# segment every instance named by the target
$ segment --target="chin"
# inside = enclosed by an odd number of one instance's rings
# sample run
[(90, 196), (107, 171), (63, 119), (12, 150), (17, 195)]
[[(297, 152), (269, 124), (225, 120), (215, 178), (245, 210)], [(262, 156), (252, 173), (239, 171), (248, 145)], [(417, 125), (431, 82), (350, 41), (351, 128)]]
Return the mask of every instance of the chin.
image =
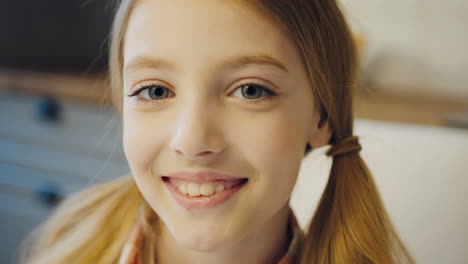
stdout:
[(205, 253), (217, 251), (226, 246), (226, 241), (222, 241), (221, 239), (217, 238), (214, 236), (208, 236), (204, 234), (202, 235), (194, 235), (190, 237), (187, 237), (183, 238), (183, 241), (178, 241), (186, 247), (189, 248), (194, 251), (201, 252), (207, 252)]

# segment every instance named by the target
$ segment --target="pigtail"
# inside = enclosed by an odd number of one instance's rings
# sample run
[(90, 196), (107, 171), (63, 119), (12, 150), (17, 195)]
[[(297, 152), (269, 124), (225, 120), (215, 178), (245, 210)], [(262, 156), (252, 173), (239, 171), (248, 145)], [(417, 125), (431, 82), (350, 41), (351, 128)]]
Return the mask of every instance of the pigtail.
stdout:
[(350, 137), (332, 146), (326, 154), (333, 157), (333, 161), (329, 178), (315, 213), (306, 231), (299, 263), (304, 264), (315, 263), (319, 264), (332, 263), (377, 263), (381, 264), (400, 263), (414, 263), (413, 259), (403, 245), (393, 227), (387, 214), (375, 183), (367, 166), (359, 154), (360, 146), (356, 137)]
[(74, 194), (61, 203), (47, 220), (26, 237), (22, 245), (20, 255), (20, 263), (37, 264), (48, 263), (116, 263), (130, 231), (138, 218), (138, 209), (142, 203), (143, 199), (134, 181), (130, 175), (96, 185)]

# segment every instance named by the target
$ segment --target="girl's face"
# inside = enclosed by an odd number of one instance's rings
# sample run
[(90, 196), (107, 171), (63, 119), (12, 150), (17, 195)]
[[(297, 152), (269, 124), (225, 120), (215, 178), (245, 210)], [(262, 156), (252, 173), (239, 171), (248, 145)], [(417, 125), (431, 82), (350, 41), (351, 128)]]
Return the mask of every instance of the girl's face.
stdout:
[[(242, 239), (288, 208), (288, 202), (298, 174), (306, 145), (317, 133), (318, 114), (315, 109), (312, 91), (298, 53), (293, 43), (277, 24), (251, 9), (232, 2), (210, 0), (198, 1), (166, 0), (140, 1), (130, 17), (124, 41), (124, 100), (123, 109), (124, 149), (135, 180), (146, 200), (159, 216), (176, 241), (193, 249), (205, 251), (224, 247)], [(186, 183), (187, 188), (199, 189), (199, 185), (189, 186), (192, 180), (167, 182), (165, 177), (176, 171), (215, 171), (248, 179), (239, 190), (222, 203), (210, 207), (196, 198), (184, 197), (190, 202), (184, 206), (176, 200), (170, 184)], [(143, 87), (148, 87), (132, 97), (128, 97)]]

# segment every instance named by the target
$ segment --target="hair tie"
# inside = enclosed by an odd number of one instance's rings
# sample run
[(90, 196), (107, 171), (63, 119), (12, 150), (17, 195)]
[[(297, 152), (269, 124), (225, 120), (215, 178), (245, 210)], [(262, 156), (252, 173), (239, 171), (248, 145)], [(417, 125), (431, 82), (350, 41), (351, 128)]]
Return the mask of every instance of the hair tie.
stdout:
[(333, 144), (326, 154), (328, 156), (335, 157), (339, 155), (343, 155), (349, 153), (355, 152), (359, 152), (362, 148), (358, 140), (358, 136), (350, 136), (348, 137), (343, 139)]

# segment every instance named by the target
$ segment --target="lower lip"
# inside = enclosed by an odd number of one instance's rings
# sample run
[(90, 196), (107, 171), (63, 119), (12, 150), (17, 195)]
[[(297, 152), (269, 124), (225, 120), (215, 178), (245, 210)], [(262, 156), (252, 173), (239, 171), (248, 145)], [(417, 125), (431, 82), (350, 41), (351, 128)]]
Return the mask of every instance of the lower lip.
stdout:
[(228, 200), (232, 197), (242, 188), (246, 185), (247, 181), (241, 184), (231, 188), (224, 190), (223, 192), (215, 193), (209, 196), (190, 196), (183, 193), (179, 191), (177, 187), (168, 180), (163, 180), (166, 186), (169, 190), (172, 196), (180, 205), (188, 210), (196, 210), (205, 209), (209, 208), (214, 207)]

